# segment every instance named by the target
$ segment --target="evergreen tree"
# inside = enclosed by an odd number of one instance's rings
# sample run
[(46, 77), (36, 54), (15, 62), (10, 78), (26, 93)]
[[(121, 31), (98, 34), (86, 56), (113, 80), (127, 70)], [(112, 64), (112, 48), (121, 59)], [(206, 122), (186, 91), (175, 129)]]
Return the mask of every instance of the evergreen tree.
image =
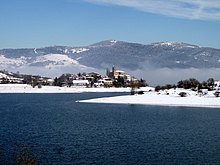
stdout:
[(207, 85), (209, 90), (212, 90), (214, 85), (214, 79), (213, 78), (209, 78), (207, 81)]

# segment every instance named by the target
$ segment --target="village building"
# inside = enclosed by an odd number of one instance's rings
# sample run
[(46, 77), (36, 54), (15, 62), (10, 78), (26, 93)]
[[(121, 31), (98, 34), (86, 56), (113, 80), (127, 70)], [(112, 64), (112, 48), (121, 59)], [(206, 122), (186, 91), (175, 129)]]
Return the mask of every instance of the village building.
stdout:
[(86, 78), (84, 78), (90, 82), (93, 82), (95, 78), (94, 77), (86, 76)]
[(127, 82), (131, 82), (132, 80), (132, 76), (128, 75), (126, 75), (125, 78)]
[(48, 86), (52, 86), (54, 82), (54, 80), (49, 78), (50, 79), (45, 79), (45, 84), (50, 85)]
[(11, 77), (8, 79), (10, 83), (15, 83), (22, 84), (24, 79), (20, 78)]
[(117, 70), (115, 65), (114, 67), (113, 65), (112, 70), (113, 71), (110, 71), (107, 69), (106, 73), (108, 77), (112, 79), (113, 81), (116, 80), (117, 82), (118, 78), (122, 78), (124, 81), (124, 82), (129, 84), (131, 81), (136, 81), (136, 79), (130, 75), (124, 73), (126, 72), (122, 70)]
[(94, 86), (97, 87), (112, 87), (113, 86), (113, 82), (111, 78), (105, 78), (98, 80), (95, 84), (94, 82)]
[(119, 77), (121, 78), (125, 78), (125, 71), (119, 70), (116, 69), (116, 66), (113, 66), (112, 69), (111, 73), (107, 68), (107, 73), (106, 73), (109, 78), (116, 79)]
[(88, 80), (73, 80), (72, 82), (72, 86), (75, 87), (88, 87), (90, 83), (89, 82)]
[(104, 82), (103, 80), (104, 84), (104, 86), (107, 87), (112, 87), (113, 85), (112, 79), (110, 78), (103, 78)]
[(98, 80), (95, 84), (94, 82), (94, 87), (97, 88), (105, 87), (104, 86), (104, 82), (102, 80)]
[(217, 81), (214, 81), (214, 89), (216, 90), (220, 90), (220, 81), (219, 80), (215, 80)]
[(90, 72), (89, 74), (88, 72), (88, 77), (92, 77), (96, 78), (102, 76), (98, 73), (96, 72)]

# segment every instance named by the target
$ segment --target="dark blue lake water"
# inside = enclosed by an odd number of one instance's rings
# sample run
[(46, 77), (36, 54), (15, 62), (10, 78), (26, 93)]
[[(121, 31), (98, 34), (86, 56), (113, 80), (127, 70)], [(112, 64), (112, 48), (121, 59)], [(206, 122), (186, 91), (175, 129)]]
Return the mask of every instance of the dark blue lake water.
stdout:
[(10, 164), (12, 159), (12, 155), (14, 148), (13, 142), (22, 143), (26, 143), (31, 139), (33, 146), (33, 151), (39, 154), (38, 162), (41, 164), (220, 164), (220, 109), (194, 108), (168, 107), (137, 105), (123, 105), (76, 103), (75, 100), (106, 96), (120, 95), (109, 93), (84, 93), (80, 94), (0, 94), (0, 148), (2, 157)]

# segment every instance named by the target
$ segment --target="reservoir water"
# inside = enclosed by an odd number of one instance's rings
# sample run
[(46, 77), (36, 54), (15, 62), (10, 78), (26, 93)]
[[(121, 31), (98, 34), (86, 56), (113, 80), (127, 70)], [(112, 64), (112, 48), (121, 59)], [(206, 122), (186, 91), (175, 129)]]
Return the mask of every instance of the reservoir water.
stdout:
[(14, 141), (19, 144), (26, 143), (31, 140), (33, 147), (33, 152), (39, 155), (37, 160), (39, 164), (144, 164), (220, 164), (220, 109), (171, 107), (136, 105), (104, 104), (99, 104), (77, 103), (74, 101), (83, 99), (107, 96), (122, 95), (118, 93), (80, 93), (76, 94), (0, 94), (0, 160), (5, 159), (8, 164), (12, 163), (13, 150), (15, 149)]

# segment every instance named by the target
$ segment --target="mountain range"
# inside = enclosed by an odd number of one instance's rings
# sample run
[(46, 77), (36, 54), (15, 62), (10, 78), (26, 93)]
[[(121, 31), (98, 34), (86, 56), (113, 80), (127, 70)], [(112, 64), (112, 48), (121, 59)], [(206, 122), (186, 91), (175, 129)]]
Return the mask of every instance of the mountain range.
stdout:
[(114, 65), (125, 70), (136, 70), (150, 67), (153, 68), (178, 68), (182, 69), (187, 68), (196, 68), (200, 69), (213, 68), (220, 68), (220, 49), (210, 48), (179, 42), (161, 42), (149, 44), (130, 43), (128, 42), (112, 40), (106, 40), (87, 46), (78, 47), (62, 46), (55, 46), (39, 48), (8, 49), (0, 49), (0, 69), (4, 69), (12, 71), (28, 71), (37, 73), (37, 71), (46, 73), (59, 71), (65, 72), (92, 71), (105, 70), (106, 68), (110, 68)]

